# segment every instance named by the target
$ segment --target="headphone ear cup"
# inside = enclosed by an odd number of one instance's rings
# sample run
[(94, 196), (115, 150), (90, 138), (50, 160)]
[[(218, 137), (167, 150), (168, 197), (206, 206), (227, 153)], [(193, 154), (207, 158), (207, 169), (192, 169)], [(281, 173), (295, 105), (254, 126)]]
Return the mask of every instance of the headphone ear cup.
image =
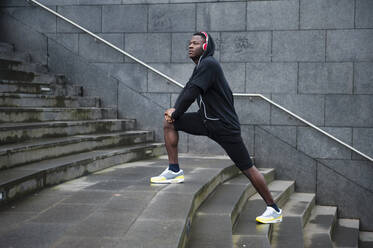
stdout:
[(207, 43), (204, 43), (202, 47), (204, 51), (207, 49)]

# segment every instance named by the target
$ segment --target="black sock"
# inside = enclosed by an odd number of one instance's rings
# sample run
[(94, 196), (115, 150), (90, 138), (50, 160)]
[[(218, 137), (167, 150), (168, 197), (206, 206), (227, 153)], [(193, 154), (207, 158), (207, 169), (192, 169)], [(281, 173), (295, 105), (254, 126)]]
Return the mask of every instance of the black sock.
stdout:
[(179, 172), (180, 168), (179, 169), (179, 164), (169, 164), (169, 170), (170, 170), (174, 172)]
[(275, 203), (271, 205), (267, 205), (269, 206), (276, 210), (277, 212), (281, 212), (280, 211), (277, 205)]

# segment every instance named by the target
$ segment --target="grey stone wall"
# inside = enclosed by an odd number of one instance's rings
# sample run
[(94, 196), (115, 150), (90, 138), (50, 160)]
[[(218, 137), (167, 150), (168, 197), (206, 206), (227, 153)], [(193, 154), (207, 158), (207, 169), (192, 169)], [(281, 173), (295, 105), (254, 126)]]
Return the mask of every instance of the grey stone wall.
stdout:
[[(217, 44), (216, 58), (220, 61), (234, 92), (261, 93), (370, 156), (373, 156), (373, 0), (282, 0), (272, 1), (154, 0), (40, 0), (57, 11), (91, 30), (184, 84), (190, 76), (193, 66), (187, 57), (187, 42), (192, 33), (201, 29), (211, 33)], [(240, 118), (244, 140), (251, 154), (255, 155), (257, 166), (275, 167), (280, 178), (297, 179), (296, 186), (299, 191), (317, 192), (318, 204), (339, 205), (340, 217), (362, 217), (361, 229), (373, 230), (372, 222), (365, 221), (366, 215), (363, 208), (372, 203), (373, 195), (371, 184), (373, 165), (361, 157), (296, 120), (275, 107), (257, 98), (235, 98), (235, 105)], [(159, 130), (158, 138), (161, 138), (162, 110), (173, 105), (180, 90), (157, 76), (39, 8), (32, 7), (22, 0), (5, 0), (0, 2), (1, 10), (33, 28), (44, 35), (40, 42), (51, 39), (63, 45), (69, 52), (59, 54), (57, 64), (45, 54), (44, 47), (38, 43), (39, 39), (16, 30), (13, 38), (24, 37), (22, 49), (34, 49), (35, 59), (48, 63), (53, 70), (67, 72), (62, 69), (72, 65), (65, 63), (72, 54), (105, 72), (107, 76), (116, 80), (118, 86), (105, 87), (111, 83), (101, 82), (101, 94), (108, 95), (106, 104), (111, 105), (110, 95), (117, 91), (117, 103), (119, 116), (131, 115), (139, 119), (143, 126)], [(181, 134), (180, 150), (184, 152), (219, 154), (225, 153), (215, 143), (203, 138)], [(96, 69), (88, 69), (80, 78), (76, 71), (74, 79), (83, 80), (89, 87), (89, 81), (95, 79), (88, 72)], [(145, 97), (150, 103), (137, 108), (138, 95)], [(343, 192), (348, 192), (350, 199), (339, 197)], [(122, 95), (128, 89), (139, 94)], [(153, 103), (161, 110), (153, 111)], [(54, 50), (49, 44), (48, 53)], [(95, 83), (93, 89), (99, 84)]]

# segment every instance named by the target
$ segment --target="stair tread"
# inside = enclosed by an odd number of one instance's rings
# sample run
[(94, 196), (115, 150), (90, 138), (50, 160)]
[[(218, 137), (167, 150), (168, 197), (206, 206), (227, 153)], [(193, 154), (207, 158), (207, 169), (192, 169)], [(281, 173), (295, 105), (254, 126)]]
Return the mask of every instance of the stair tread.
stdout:
[(80, 161), (88, 159), (95, 160), (101, 157), (109, 156), (126, 152), (137, 149), (142, 149), (150, 147), (159, 146), (164, 145), (161, 143), (152, 142), (152, 143), (133, 145), (125, 147), (117, 147), (111, 148), (99, 149), (92, 151), (75, 154), (41, 161), (32, 163), (14, 168), (4, 170), (0, 172), (0, 185), (4, 185), (17, 180), (45, 171), (53, 169), (70, 164), (74, 164)]
[(303, 227), (306, 220), (314, 203), (315, 198), (315, 194), (307, 193), (293, 193), (290, 197), (288, 201), (282, 209), (283, 211), (283, 222), (274, 224), (272, 233), (271, 238), (271, 246), (274, 248), (286, 248), (290, 246), (290, 245), (294, 248), (298, 247), (303, 248), (304, 247), (303, 234)]
[(333, 237), (333, 246), (337, 248), (339, 247), (352, 248), (357, 248), (359, 244), (359, 220), (355, 219), (338, 219), (335, 229)]
[(127, 131), (117, 132), (106, 133), (84, 134), (58, 138), (45, 138), (36, 140), (26, 141), (21, 143), (11, 144), (0, 146), (0, 154), (6, 154), (10, 152), (15, 151), (27, 150), (40, 147), (50, 146), (54, 146), (60, 144), (72, 143), (81, 142), (85, 140), (92, 140), (99, 139), (105, 137), (115, 137), (124, 135), (139, 134), (150, 133), (153, 131), (136, 130)]
[(68, 107), (64, 108), (58, 107), (0, 107), (0, 111), (15, 111), (13, 110), (22, 111), (45, 111), (57, 111), (76, 110), (88, 110), (93, 109), (91, 110), (104, 109), (112, 109), (114, 108), (106, 107)]
[(121, 119), (107, 119), (93, 120), (73, 121), (52, 121), (40, 122), (20, 123), (0, 123), (0, 132), (3, 128), (4, 130), (11, 129), (20, 129), (27, 128), (40, 127), (61, 126), (66, 126), (81, 125), (87, 123), (97, 123), (112, 122), (133, 121), (136, 119), (127, 119), (123, 118)]
[(337, 208), (332, 206), (322, 206), (316, 205), (314, 209), (312, 210), (311, 215), (307, 223), (304, 228), (304, 236), (305, 248), (325, 248), (332, 247), (332, 243), (331, 236), (336, 218), (337, 212)]
[(35, 98), (52, 99), (56, 99), (54, 98), (63, 99), (71, 99), (75, 100), (76, 99), (80, 99), (84, 98), (91, 99), (99, 98), (100, 97), (92, 96), (61, 96), (49, 95), (35, 94), (17, 93), (0, 93), (0, 97), (19, 98)]
[(369, 248), (373, 247), (373, 232), (365, 231), (360, 231), (359, 234), (359, 248)]
[[(268, 236), (271, 229), (273, 225), (264, 224), (260, 224), (256, 223), (255, 218), (261, 214), (266, 209), (266, 204), (258, 193), (257, 193), (248, 199), (248, 200), (233, 230), (233, 237), (234, 247), (241, 247), (251, 245), (250, 247), (258, 247), (262, 245), (265, 247), (270, 247)], [(287, 194), (294, 192), (294, 181), (276, 180), (271, 183), (267, 185), (276, 203), (282, 208), (283, 202), (287, 200)]]
[[(246, 176), (242, 174), (218, 186), (214, 192), (208, 197), (198, 210), (191, 231), (190, 238), (188, 242), (188, 247), (196, 248), (205, 247), (208, 243), (209, 247), (223, 247), (221, 248), (231, 247), (233, 243), (232, 238), (232, 227), (236, 217), (241, 210), (243, 205), (247, 198), (254, 194), (255, 190)], [(271, 177), (274, 170), (265, 168), (260, 170), (265, 177)], [(232, 215), (235, 215), (234, 219), (232, 219)], [(220, 233), (217, 238), (216, 233)], [(236, 210), (237, 206), (241, 209)]]

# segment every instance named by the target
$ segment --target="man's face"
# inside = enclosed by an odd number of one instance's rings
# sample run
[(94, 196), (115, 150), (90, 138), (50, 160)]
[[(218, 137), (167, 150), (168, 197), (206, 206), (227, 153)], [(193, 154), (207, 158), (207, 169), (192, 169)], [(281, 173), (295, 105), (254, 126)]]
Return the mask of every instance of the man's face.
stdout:
[(202, 44), (203, 46), (204, 40), (201, 36), (197, 35), (195, 36), (193, 36), (189, 43), (189, 52), (188, 55), (190, 56), (188, 57), (192, 59), (200, 57), (203, 53)]

